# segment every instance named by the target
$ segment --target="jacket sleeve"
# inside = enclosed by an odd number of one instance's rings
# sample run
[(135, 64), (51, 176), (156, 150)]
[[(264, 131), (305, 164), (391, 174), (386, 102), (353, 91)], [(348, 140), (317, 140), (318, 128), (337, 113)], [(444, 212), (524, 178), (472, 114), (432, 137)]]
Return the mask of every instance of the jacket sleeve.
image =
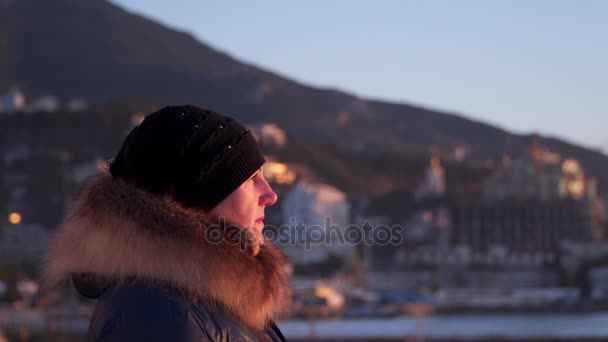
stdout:
[(105, 342), (134, 341), (148, 341), (152, 342), (171, 341), (180, 342), (211, 341), (203, 327), (198, 324), (188, 309), (178, 303), (168, 300), (143, 303), (136, 307), (131, 307), (118, 311), (108, 319), (97, 334), (96, 341)]

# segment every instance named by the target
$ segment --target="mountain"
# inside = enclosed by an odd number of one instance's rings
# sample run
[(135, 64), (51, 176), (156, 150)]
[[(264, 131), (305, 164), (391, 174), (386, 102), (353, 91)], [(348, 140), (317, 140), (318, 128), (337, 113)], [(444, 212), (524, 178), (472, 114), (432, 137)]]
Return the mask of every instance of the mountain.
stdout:
[[(474, 160), (498, 159), (503, 152), (525, 148), (530, 143), (530, 136), (512, 134), (502, 129), (457, 115), (405, 104), (390, 103), (361, 98), (333, 89), (320, 89), (300, 84), (252, 65), (245, 64), (205, 44), (188, 33), (177, 31), (140, 16), (132, 14), (105, 0), (0, 0), (0, 92), (16, 86), (30, 96), (53, 94), (64, 99), (76, 97), (99, 103), (130, 97), (158, 103), (191, 103), (218, 110), (247, 122), (274, 121), (293, 137), (307, 137), (323, 144), (331, 144), (348, 151), (372, 153), (427, 153), (431, 150), (448, 155), (458, 145), (466, 146)], [(588, 149), (554, 138), (544, 138), (541, 144), (567, 157), (575, 157), (584, 165), (590, 174), (599, 178), (602, 190), (608, 183), (608, 157), (598, 151)]]

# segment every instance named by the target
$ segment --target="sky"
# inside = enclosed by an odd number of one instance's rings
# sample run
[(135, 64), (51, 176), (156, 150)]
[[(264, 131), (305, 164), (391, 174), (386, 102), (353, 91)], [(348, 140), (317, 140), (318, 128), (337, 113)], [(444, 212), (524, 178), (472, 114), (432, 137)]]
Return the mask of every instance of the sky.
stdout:
[(608, 1), (600, 0), (457, 0), (445, 0), (317, 1), (240, 0), (226, 1), (179, 0), (111, 0), (121, 7), (195, 36), (198, 40), (238, 59), (310, 86), (338, 89), (365, 98), (412, 104), (453, 113), (494, 125), (518, 134), (535, 132), (608, 152)]

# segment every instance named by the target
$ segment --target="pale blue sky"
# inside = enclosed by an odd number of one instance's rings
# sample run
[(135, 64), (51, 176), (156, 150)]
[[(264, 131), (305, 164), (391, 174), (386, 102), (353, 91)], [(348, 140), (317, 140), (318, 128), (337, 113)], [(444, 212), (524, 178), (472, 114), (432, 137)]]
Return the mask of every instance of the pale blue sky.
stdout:
[(178, 29), (190, 32), (200, 40), (239, 59), (312, 86), (336, 88), (362, 97), (416, 104), (457, 113), (519, 133), (539, 132), (608, 151), (608, 1), (598, 0), (503, 0), (342, 1), (290, 1), (112, 0), (114, 3)]

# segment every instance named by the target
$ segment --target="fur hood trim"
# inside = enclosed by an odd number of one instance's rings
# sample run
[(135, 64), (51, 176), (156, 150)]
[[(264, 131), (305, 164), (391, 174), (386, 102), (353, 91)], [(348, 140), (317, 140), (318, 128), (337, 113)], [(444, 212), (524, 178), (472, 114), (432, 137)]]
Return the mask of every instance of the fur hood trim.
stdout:
[(185, 291), (193, 301), (207, 303), (218, 303), (224, 306), (244, 323), (253, 328), (259, 329), (282, 312), (290, 294), (285, 256), (268, 241), (260, 245), (244, 239), (246, 230), (239, 230), (240, 234), (231, 234), (223, 227), (211, 224), (212, 220), (199, 211), (185, 207), (167, 197), (155, 195), (120, 180), (115, 180), (109, 174), (105, 173), (91, 179), (82, 189), (68, 215), (52, 241), (48, 255), (45, 275), (48, 282), (53, 286), (77, 273), (87, 273), (120, 281), (133, 277), (168, 283)]

